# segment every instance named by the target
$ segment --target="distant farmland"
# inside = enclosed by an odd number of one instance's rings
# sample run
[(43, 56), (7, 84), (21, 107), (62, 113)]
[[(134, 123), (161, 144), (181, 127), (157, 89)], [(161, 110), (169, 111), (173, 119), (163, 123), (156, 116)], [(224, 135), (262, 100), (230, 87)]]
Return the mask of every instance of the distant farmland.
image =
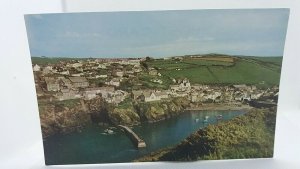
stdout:
[[(240, 57), (236, 56), (220, 55), (206, 55), (202, 57), (194, 56), (186, 56), (170, 59), (153, 59), (144, 62), (149, 66), (157, 69), (162, 75), (161, 79), (165, 82), (164, 86), (171, 84), (171, 79), (188, 78), (192, 84), (222, 84), (226, 85), (231, 84), (255, 84), (263, 87), (267, 87), (279, 84), (282, 60), (282, 57), (264, 57), (244, 56)], [(41, 65), (56, 64), (61, 61), (84, 60), (89, 58), (59, 58), (37, 57), (32, 57), (32, 63)], [(148, 79), (149, 83), (151, 79)]]
[(34, 64), (43, 65), (52, 64), (56, 64), (62, 61), (66, 61), (79, 60), (85, 60), (89, 58), (74, 58), (58, 57), (31, 57), (32, 63)]
[(251, 57), (221, 56), (222, 57), (214, 56), (208, 56), (206, 57), (185, 57), (180, 60), (176, 59), (168, 60), (161, 60), (163, 59), (148, 61), (147, 63), (148, 65), (157, 69), (163, 76), (167, 76), (171, 78), (188, 78), (192, 83), (207, 84), (257, 84), (263, 86), (279, 85), (281, 67), (282, 57)]

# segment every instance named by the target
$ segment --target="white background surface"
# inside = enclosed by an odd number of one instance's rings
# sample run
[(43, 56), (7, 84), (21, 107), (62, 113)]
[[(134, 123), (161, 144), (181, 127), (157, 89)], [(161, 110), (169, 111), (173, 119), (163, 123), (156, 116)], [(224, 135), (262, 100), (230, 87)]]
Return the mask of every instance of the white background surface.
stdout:
[[(1, 0), (0, 3), (0, 75), (0, 135), (0, 168), (4, 169), (17, 168), (15, 169), (65, 168), (174, 168), (232, 169), (236, 168), (243, 169), (300, 169), (300, 65), (300, 1), (292, 0), (190, 0), (181, 1), (171, 0), (62, 0)], [(44, 162), (42, 142), (32, 70), (23, 14), (40, 13), (77, 12), (100, 11), (154, 10), (183, 9), (207, 9), (224, 8), (291, 8), (283, 63), (279, 101), (275, 147), (275, 159), (243, 160), (207, 161), (203, 161), (184, 163), (168, 163), (164, 162), (152, 163), (82, 165), (57, 166), (44, 166)]]

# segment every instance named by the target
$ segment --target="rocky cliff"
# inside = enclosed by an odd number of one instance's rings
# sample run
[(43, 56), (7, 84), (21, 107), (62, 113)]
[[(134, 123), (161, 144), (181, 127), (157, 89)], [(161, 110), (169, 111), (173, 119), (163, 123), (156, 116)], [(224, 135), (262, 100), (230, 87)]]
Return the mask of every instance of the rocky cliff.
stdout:
[(135, 104), (135, 107), (136, 111), (139, 115), (142, 122), (154, 122), (163, 120), (177, 115), (183, 111), (185, 109), (184, 108), (189, 104), (183, 100), (185, 99), (178, 99), (180, 98), (172, 100), (157, 102), (139, 103)]
[(116, 107), (117, 108), (113, 108), (107, 112), (109, 113), (108, 114), (110, 122), (116, 125), (120, 124), (127, 125), (133, 125), (138, 124), (140, 123), (140, 119), (139, 115), (138, 115), (133, 107), (124, 108), (120, 108)]
[(56, 133), (66, 133), (74, 131), (80, 131), (82, 127), (89, 123), (105, 124), (109, 123), (115, 125), (121, 124), (126, 125), (134, 125), (139, 124), (142, 122), (155, 122), (170, 118), (171, 117), (176, 116), (189, 106), (189, 102), (185, 99), (181, 98), (176, 98), (171, 100), (167, 100), (158, 102), (132, 102), (132, 100), (125, 101), (125, 102), (119, 105), (114, 105), (106, 103), (101, 97), (90, 100), (84, 100), (80, 99), (74, 100), (50, 102), (43, 104), (39, 103), (40, 111), (40, 115), (43, 137), (47, 137)]
[(117, 106), (111, 106), (108, 111), (108, 115), (109, 119), (110, 122), (116, 125), (119, 124), (132, 125), (139, 124), (142, 122), (150, 122), (150, 123), (159, 121), (167, 119), (171, 117), (176, 116), (184, 110), (189, 104), (189, 102), (184, 99), (176, 98), (177, 99), (154, 102), (132, 102), (132, 100), (125, 101), (125, 102)]
[(56, 133), (66, 133), (74, 131), (79, 130), (88, 123), (95, 122), (101, 122), (99, 121), (107, 122), (108, 120), (106, 110), (106, 106), (101, 98), (98, 98), (90, 100), (78, 100), (80, 99), (74, 100), (63, 101), (57, 102), (39, 103), (40, 113), (40, 117), (42, 132), (44, 138), (48, 136), (52, 135)]

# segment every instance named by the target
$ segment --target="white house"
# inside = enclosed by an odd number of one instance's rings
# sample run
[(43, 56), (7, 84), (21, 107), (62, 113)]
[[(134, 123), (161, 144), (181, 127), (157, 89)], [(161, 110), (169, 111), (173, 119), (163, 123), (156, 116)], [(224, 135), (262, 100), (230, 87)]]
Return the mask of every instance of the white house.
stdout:
[(190, 83), (188, 79), (184, 79), (179, 85), (181, 91), (188, 91), (192, 88), (191, 87)]
[(33, 67), (33, 71), (36, 71), (34, 72), (39, 71), (41, 70), (41, 67), (38, 65), (36, 63)]
[(120, 80), (116, 78), (111, 79), (109, 82), (105, 82), (105, 84), (115, 86), (117, 87), (120, 86)]
[(82, 67), (82, 63), (73, 63), (72, 66), (73, 67), (75, 68)]
[(145, 102), (158, 101), (160, 100), (160, 97), (156, 96), (154, 92), (145, 92), (143, 93)]
[(70, 75), (69, 70), (65, 70), (67, 71), (63, 71), (59, 72), (59, 74), (64, 75), (69, 75), (69, 73)]
[(100, 64), (99, 63), (98, 68), (102, 69), (106, 69), (107, 67), (107, 66), (103, 64)]
[(153, 81), (151, 82), (162, 84), (163, 83), (162, 80), (158, 79), (154, 79), (150, 81)]
[(47, 74), (52, 73), (52, 66), (47, 66), (43, 68), (43, 74)]
[(72, 77), (79, 77), (85, 75), (82, 73), (78, 73), (74, 74), (71, 74)]
[(96, 75), (95, 78), (106, 78), (109, 77), (105, 74), (100, 75), (102, 74), (98, 75)]
[[(160, 99), (162, 98), (168, 98), (168, 96), (166, 92), (157, 92), (150, 90), (134, 90), (136, 91), (132, 91), (132, 95), (133, 99), (147, 102), (156, 101), (162, 100)], [(158, 93), (160, 94), (157, 94)]]
[(123, 71), (113, 71), (113, 74), (114, 76), (123, 77), (124, 73)]
[(159, 96), (159, 99), (165, 99), (169, 98), (168, 91), (156, 91), (155, 94), (158, 98)]

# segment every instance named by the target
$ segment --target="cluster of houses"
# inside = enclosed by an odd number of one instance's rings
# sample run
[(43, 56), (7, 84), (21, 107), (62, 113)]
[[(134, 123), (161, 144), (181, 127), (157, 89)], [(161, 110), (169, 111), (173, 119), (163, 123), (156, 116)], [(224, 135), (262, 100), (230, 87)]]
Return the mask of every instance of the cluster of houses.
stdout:
[[(117, 90), (114, 88), (119, 87), (125, 74), (132, 75), (136, 72), (141, 72), (140, 59), (89, 59), (87, 60), (80, 60), (60, 61), (58, 64), (52, 65), (41, 66), (36, 64), (33, 66), (33, 70), (35, 73), (35, 77), (39, 79), (36, 84), (37, 92), (38, 96), (42, 96), (44, 92), (51, 94), (59, 100), (66, 100), (80, 98), (88, 99), (92, 99), (100, 95), (108, 102), (117, 104), (123, 101), (128, 96), (128, 92), (120, 90)], [(105, 87), (96, 87), (88, 82), (92, 79), (99, 79), (104, 80)], [(127, 64), (133, 69), (127, 70), (124, 68)], [(118, 66), (110, 66), (115, 63)]]
[[(158, 90), (144, 89), (128, 91), (118, 90), (124, 77), (131, 78), (131, 77), (135, 78), (137, 74), (143, 71), (140, 64), (141, 59), (89, 59), (87, 60), (61, 61), (60, 63), (53, 65), (47, 65), (42, 67), (37, 64), (33, 66), (33, 70), (40, 80), (36, 85), (38, 97), (42, 95), (43, 91), (53, 96), (59, 100), (66, 100), (80, 98), (89, 100), (100, 96), (105, 99), (108, 103), (112, 103), (116, 104), (120, 103), (128, 97), (131, 97), (134, 101), (147, 102), (158, 101), (178, 97), (184, 97), (193, 102), (239, 102), (255, 100), (270, 95), (277, 95), (278, 89), (274, 88), (266, 90), (262, 90), (258, 89), (254, 86), (245, 85), (245, 84), (226, 86), (215, 86), (191, 84), (188, 79), (172, 79), (174, 84), (169, 86), (168, 90)], [(163, 81), (158, 78), (162, 75), (154, 68), (148, 68), (148, 75), (152, 77), (151, 82), (159, 84), (163, 84)], [(95, 80), (100, 79), (104, 81), (102, 88), (91, 84), (91, 80)]]
[(263, 97), (267, 98), (270, 97), (278, 96), (278, 91), (279, 91), (278, 87), (274, 87), (270, 89), (264, 90), (257, 89), (255, 85), (247, 85), (243, 84), (239, 85), (223, 86), (197, 85), (191, 85), (188, 79), (184, 79), (182, 80), (178, 80), (178, 84), (174, 85), (170, 85), (169, 90), (142, 90), (132, 91), (131, 95), (134, 100), (147, 102), (164, 100), (165, 99), (177, 97), (184, 97), (194, 103), (199, 102), (220, 102), (224, 103), (237, 102), (248, 102), (252, 100), (258, 100)]
[(96, 87), (90, 87), (89, 84), (88, 80), (84, 77), (71, 77), (67, 78), (63, 77), (46, 77), (44, 78), (45, 82), (45, 89), (49, 92), (54, 92), (54, 94), (53, 94), (59, 101), (66, 100), (81, 98), (89, 100), (98, 97), (96, 96), (100, 96), (103, 98), (109, 103), (115, 103), (117, 104), (123, 101), (128, 95), (128, 93), (124, 91), (120, 90), (116, 90), (114, 86)]

